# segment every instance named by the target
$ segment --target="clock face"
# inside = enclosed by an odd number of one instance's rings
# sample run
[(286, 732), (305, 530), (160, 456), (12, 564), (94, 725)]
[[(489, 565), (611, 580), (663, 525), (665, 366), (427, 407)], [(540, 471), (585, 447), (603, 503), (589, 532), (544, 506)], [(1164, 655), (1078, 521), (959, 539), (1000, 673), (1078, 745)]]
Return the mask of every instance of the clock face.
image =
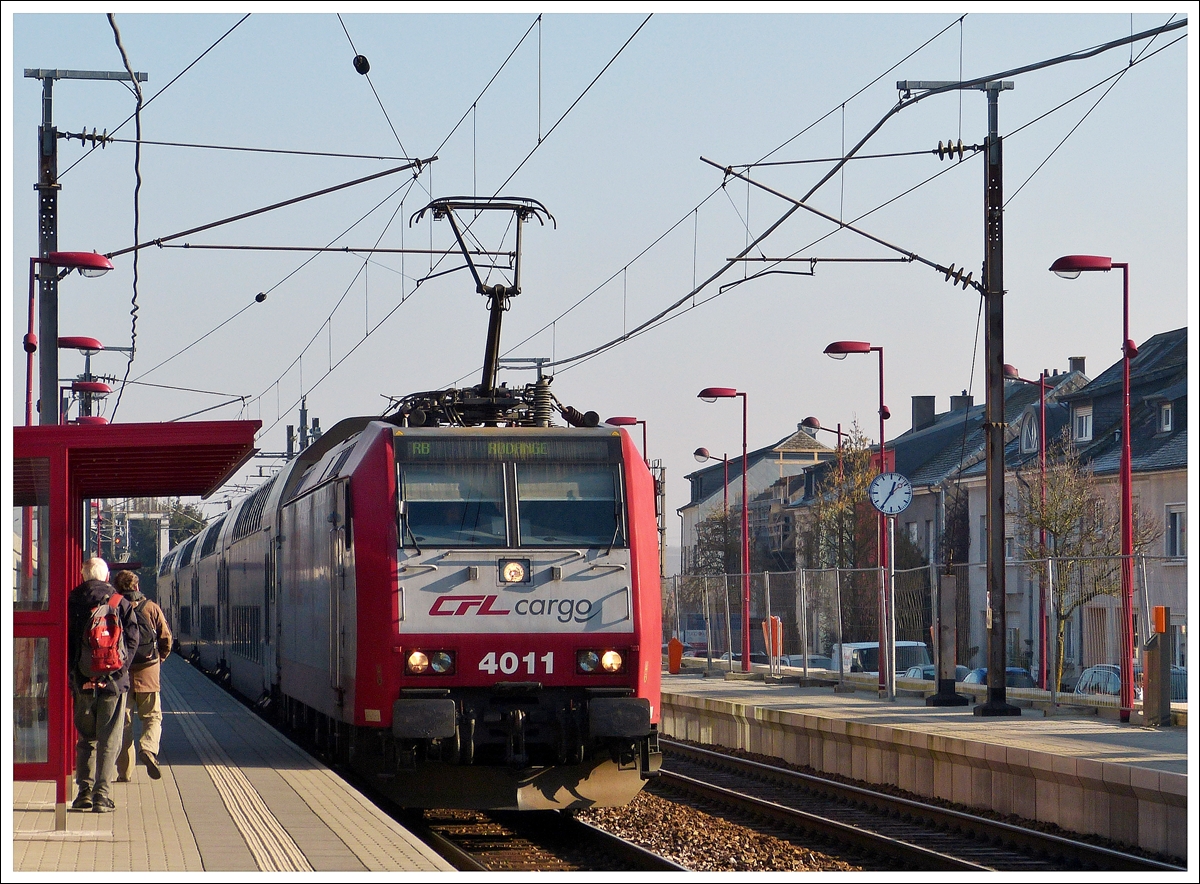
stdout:
[(903, 475), (892, 472), (879, 474), (872, 482), (869, 488), (869, 497), (874, 507), (880, 512), (886, 515), (895, 515), (903, 511), (910, 504), (912, 497), (912, 485)]

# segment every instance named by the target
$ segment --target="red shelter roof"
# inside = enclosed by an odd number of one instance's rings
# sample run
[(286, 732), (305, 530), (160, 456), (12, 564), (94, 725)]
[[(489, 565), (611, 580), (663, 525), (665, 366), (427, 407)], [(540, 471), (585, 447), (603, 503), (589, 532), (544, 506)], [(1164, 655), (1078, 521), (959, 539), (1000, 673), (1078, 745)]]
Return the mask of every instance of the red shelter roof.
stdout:
[(254, 436), (262, 424), (258, 421), (159, 423), (14, 427), (13, 466), (13, 506), (36, 505), (40, 489), (49, 488), (49, 458), (54, 452), (66, 451), (70, 465), (70, 477), (80, 498), (152, 496), (210, 496), (255, 453)]

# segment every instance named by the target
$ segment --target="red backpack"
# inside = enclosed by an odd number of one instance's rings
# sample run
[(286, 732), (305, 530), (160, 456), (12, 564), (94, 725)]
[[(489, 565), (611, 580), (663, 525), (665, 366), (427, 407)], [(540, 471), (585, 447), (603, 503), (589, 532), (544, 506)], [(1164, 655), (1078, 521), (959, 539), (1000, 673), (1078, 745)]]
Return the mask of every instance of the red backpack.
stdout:
[(118, 607), (123, 596), (114, 592), (107, 601), (94, 607), (91, 612), (79, 659), (80, 672), (87, 678), (102, 677), (122, 671), (126, 663), (126, 651)]

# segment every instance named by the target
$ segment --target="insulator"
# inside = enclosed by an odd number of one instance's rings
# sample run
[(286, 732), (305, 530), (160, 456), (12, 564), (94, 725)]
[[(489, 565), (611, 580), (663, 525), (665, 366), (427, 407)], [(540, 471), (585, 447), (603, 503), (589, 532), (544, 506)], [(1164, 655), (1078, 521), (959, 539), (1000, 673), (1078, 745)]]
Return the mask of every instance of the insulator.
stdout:
[(961, 160), (964, 154), (964, 145), (960, 137), (957, 142), (949, 140), (944, 144), (940, 140), (938, 145), (937, 152), (939, 159), (944, 159), (948, 156), (953, 158), (956, 153)]
[(561, 412), (565, 420), (573, 426), (584, 428), (589, 428), (598, 426), (599, 422), (599, 414), (591, 410), (585, 413), (580, 412), (572, 406), (561, 406)]
[(541, 427), (547, 427), (552, 426), (553, 410), (553, 402), (550, 390), (550, 379), (542, 377), (538, 380), (534, 387), (534, 400), (533, 404), (534, 418), (534, 425)]
[(963, 278), (962, 283), (964, 290), (968, 289), (972, 283), (972, 273), (967, 273), (965, 277)]
[(354, 57), (353, 62), (354, 69), (361, 75), (366, 75), (370, 69), (370, 65), (368, 59), (363, 55), (359, 54)]
[(425, 425), (426, 421), (426, 413), (420, 409), (414, 409), (408, 413), (408, 426), (413, 427), (421, 427)]
[(949, 282), (954, 274), (956, 269), (954, 264), (951, 264), (949, 268), (945, 272), (945, 281)]

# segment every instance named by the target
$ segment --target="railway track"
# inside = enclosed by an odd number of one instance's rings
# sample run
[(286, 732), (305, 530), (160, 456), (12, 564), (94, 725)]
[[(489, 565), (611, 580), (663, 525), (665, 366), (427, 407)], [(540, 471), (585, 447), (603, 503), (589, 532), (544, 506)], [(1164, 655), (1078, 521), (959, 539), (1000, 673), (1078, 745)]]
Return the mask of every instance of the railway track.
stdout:
[(654, 790), (769, 823), (772, 828), (792, 832), (864, 858), (864, 865), (924, 871), (958, 870), (1039, 872), (1066, 871), (1184, 871), (1182, 867), (950, 809), (898, 797), (663, 739), (664, 767)]
[(436, 850), (460, 871), (541, 872), (640, 872), (687, 871), (683, 867), (610, 833), (558, 811), (508, 812), (490, 812), (459, 810), (428, 810), (406, 813), (398, 817), (407, 828)]

